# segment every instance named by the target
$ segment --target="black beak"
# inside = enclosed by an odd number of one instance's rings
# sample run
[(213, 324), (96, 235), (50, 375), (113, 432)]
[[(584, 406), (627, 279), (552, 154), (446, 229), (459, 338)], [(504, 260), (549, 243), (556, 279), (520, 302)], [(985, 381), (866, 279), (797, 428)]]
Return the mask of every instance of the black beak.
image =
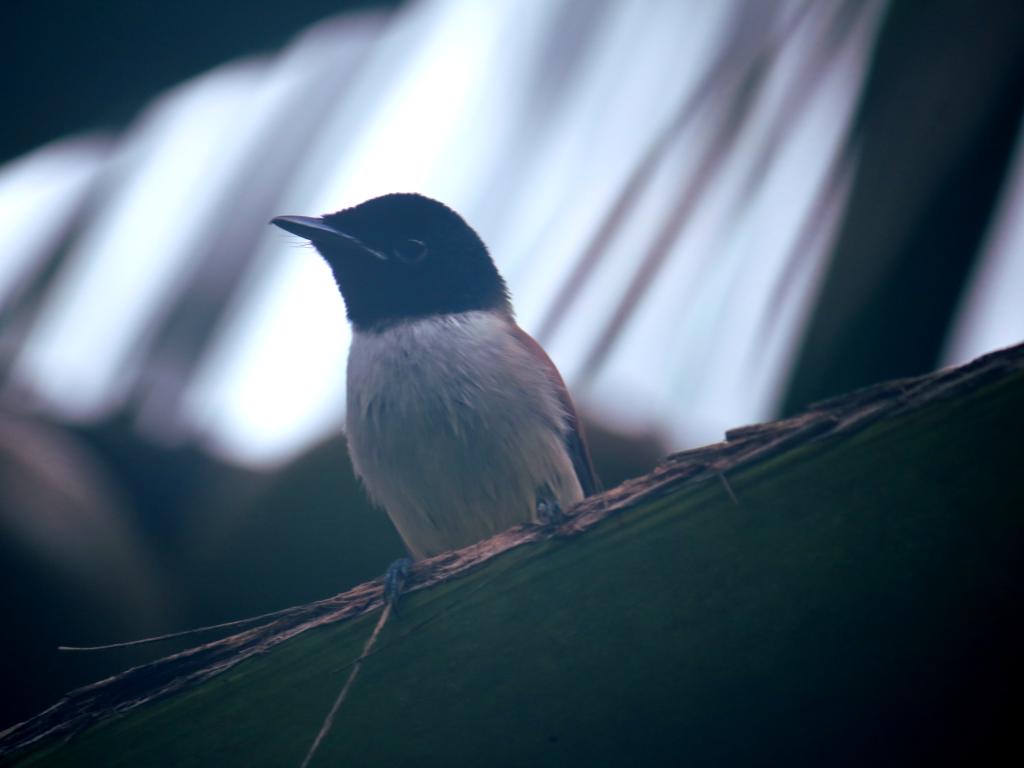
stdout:
[(388, 260), (385, 255), (369, 247), (356, 238), (327, 224), (322, 218), (301, 216), (280, 216), (272, 219), (270, 223), (279, 227), (286, 231), (316, 243), (334, 240), (340, 240), (381, 260)]
[(337, 237), (341, 233), (327, 225), (323, 220), (319, 218), (300, 216), (280, 216), (272, 219), (270, 223), (279, 227), (286, 231), (309, 240), (322, 239)]

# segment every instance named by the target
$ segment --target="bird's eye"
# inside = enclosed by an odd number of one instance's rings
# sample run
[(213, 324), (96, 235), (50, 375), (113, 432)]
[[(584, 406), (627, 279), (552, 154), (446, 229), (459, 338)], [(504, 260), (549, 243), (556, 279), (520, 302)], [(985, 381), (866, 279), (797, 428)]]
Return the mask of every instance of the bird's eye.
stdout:
[(411, 264), (420, 262), (428, 256), (429, 251), (425, 243), (419, 240), (413, 239), (409, 239), (400, 242), (394, 247), (393, 251), (395, 258), (402, 262)]

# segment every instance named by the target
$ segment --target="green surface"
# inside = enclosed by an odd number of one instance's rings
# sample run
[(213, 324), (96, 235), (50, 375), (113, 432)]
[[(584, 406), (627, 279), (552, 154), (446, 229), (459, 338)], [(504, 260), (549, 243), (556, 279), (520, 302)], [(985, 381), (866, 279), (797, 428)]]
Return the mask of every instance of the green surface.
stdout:
[[(1018, 655), (1024, 487), (1024, 379), (1018, 376), (978, 392), (875, 425), (857, 435), (816, 443), (729, 477), (741, 505), (733, 505), (717, 481), (691, 485), (655, 505), (626, 512), (580, 538), (529, 546), (508, 553), (467, 578), (407, 598), (399, 620), (389, 623), (313, 765), (670, 765), (904, 763), (1018, 747), (1006, 696), (1021, 682)], [(312, 631), (193, 690), (94, 727), (68, 743), (23, 758), (25, 766), (298, 766), (378, 616)]]

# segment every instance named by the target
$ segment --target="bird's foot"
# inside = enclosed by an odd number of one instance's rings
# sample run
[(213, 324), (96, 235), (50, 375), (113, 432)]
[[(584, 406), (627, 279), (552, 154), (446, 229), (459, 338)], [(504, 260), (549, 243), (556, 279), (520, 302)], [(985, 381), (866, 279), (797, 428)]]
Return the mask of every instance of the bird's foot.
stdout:
[(536, 504), (537, 519), (543, 525), (553, 525), (562, 522), (566, 517), (559, 503), (552, 499), (539, 499)]
[(391, 606), (393, 612), (397, 612), (397, 605), (413, 562), (410, 558), (401, 558), (391, 563), (386, 570), (384, 582), (384, 601)]

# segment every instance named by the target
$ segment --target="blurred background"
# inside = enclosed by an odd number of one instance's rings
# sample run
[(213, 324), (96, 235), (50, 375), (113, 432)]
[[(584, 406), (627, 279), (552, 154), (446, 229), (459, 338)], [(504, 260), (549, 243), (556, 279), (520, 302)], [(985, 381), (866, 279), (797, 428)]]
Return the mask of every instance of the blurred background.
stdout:
[(57, 644), (105, 643), (239, 618), (334, 594), (380, 573), (403, 549), (383, 514), (369, 508), (351, 474), (343, 445), (344, 363), (349, 337), (342, 302), (316, 253), (266, 222), (276, 214), (323, 214), (390, 191), (417, 191), (447, 202), (480, 232), (510, 283), (521, 324), (546, 346), (577, 397), (606, 487), (646, 471), (666, 452), (720, 440), (725, 429), (794, 412), (814, 401), (879, 380), (927, 372), (1024, 339), (1024, 5), (1017, 0), (898, 2), (879, 0), (464, 0), (127, 3), (113, 1), (84, 4), (12, 3), (4, 17), (0, 148), (0, 586), (6, 630), (0, 660), (0, 729), (41, 709), (68, 689), (196, 641), (87, 655), (56, 653)]

